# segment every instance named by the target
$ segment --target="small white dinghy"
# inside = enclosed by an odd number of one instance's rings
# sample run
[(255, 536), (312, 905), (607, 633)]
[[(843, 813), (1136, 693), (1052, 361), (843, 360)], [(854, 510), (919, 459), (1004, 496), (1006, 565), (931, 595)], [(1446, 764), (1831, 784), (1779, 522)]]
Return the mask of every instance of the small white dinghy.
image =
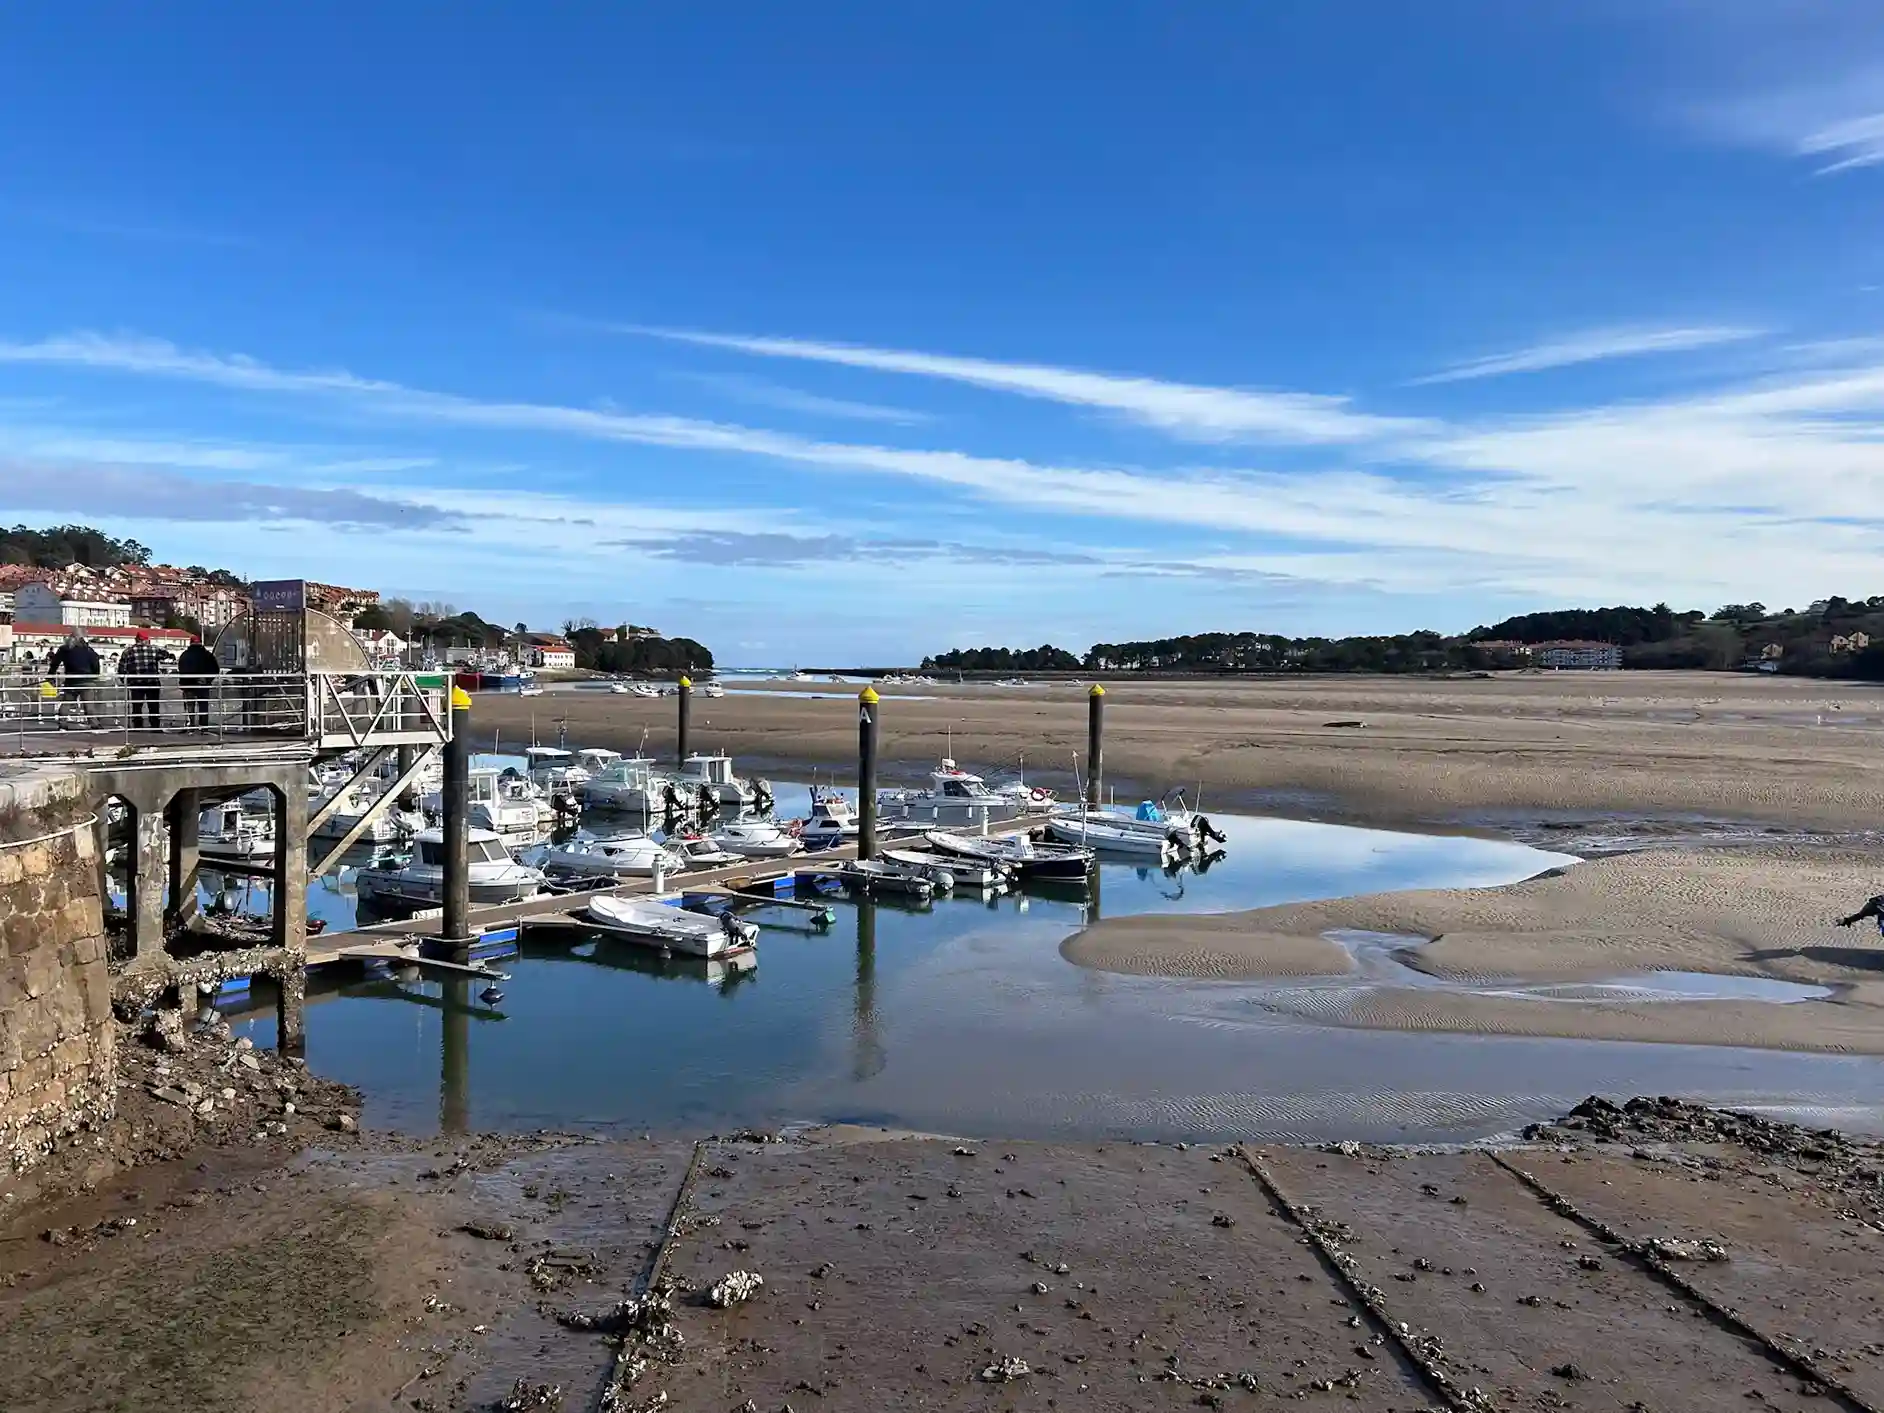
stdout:
[(950, 876), (945, 883), (937, 880), (925, 869), (912, 868), (879, 860), (858, 860), (838, 863), (830, 871), (847, 886), (868, 894), (899, 894), (927, 901), (939, 892), (953, 891), (953, 880)]
[(947, 877), (953, 885), (967, 889), (996, 890), (1005, 889), (1009, 872), (1001, 866), (963, 857), (949, 857), (918, 850), (887, 849), (881, 855), (884, 861), (909, 869), (922, 870), (932, 878)]
[(758, 925), (727, 912), (712, 918), (645, 898), (606, 896), (589, 900), (584, 909), (584, 916), (601, 931), (628, 937), (678, 954), (714, 958), (751, 948), (758, 934)]
[(1113, 853), (1145, 855), (1163, 860), (1186, 850), (1162, 834), (1134, 827), (1132, 821), (1117, 822), (1103, 818), (1103, 811), (1095, 810), (1074, 814), (1052, 816), (1046, 822), (1047, 832), (1062, 843)]

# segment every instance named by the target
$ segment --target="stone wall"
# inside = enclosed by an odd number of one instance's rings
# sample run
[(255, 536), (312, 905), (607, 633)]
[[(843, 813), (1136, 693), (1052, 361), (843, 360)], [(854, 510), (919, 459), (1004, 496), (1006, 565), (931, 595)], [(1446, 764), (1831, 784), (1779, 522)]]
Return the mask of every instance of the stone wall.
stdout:
[(115, 1036), (100, 897), (96, 836), (80, 807), (81, 781), (71, 774), (13, 772), (0, 779), (0, 1176), (31, 1168), (62, 1136), (109, 1118), (114, 1104)]

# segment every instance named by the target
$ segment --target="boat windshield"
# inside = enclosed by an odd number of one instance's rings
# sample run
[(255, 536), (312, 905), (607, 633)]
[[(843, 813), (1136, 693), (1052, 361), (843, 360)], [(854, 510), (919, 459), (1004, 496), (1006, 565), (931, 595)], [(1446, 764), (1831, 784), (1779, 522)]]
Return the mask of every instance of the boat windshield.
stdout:
[(443, 848), (442, 843), (430, 841), (420, 841), (418, 848), (418, 861), (425, 866), (443, 867)]
[(469, 862), (504, 863), (510, 862), (509, 856), (498, 840), (474, 840), (469, 842), (467, 852)]

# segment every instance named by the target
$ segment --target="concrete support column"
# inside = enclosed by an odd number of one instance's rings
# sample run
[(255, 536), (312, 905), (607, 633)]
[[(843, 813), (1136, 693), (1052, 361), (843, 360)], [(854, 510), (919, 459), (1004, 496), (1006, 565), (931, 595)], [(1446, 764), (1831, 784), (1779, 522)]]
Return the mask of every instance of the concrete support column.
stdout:
[(274, 872), (272, 891), (271, 944), (292, 950), (297, 966), (306, 946), (306, 913), (308, 820), (307, 797), (304, 783), (292, 779), (271, 783), (275, 831)]
[(291, 959), (277, 979), (277, 1050), (280, 1055), (300, 1056), (305, 1052), (305, 967), (299, 955)]
[(879, 695), (868, 685), (859, 695), (859, 815), (858, 858), (873, 859), (877, 851), (877, 761), (879, 738)]
[[(416, 762), (417, 749), (415, 746), (409, 744), (396, 746), (396, 778), (403, 778)], [(408, 809), (418, 809), (420, 792), (416, 783), (404, 792), (398, 802), (401, 807)]]
[(1103, 749), (1103, 719), (1105, 688), (1095, 683), (1089, 691), (1089, 724), (1087, 804), (1096, 808), (1103, 804), (1103, 780), (1104, 772)]
[(177, 791), (167, 808), (169, 841), (166, 917), (172, 925), (187, 926), (197, 913), (197, 889), (200, 866), (199, 835), (201, 804), (200, 792), (194, 788), (182, 788)]
[(164, 811), (148, 799), (134, 806), (127, 876), (128, 884), (127, 908), (131, 930), (135, 966), (161, 965), (165, 956), (165, 887), (169, 877)]
[(684, 675), (679, 679), (677, 693), (677, 737), (676, 764), (684, 767), (690, 751), (690, 726), (692, 687), (691, 679)]

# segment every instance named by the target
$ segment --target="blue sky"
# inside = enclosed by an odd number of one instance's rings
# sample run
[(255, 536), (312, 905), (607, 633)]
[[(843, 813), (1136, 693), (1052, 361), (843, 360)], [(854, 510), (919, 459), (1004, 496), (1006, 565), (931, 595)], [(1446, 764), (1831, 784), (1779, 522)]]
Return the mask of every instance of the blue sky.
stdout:
[(694, 634), (730, 662), (895, 661), (973, 643), (1089, 642), (1220, 628), (1306, 633), (1467, 627), (1523, 608), (1624, 601), (1791, 603), (1884, 589), (1884, 6), (1828, 0), (1435, 0), (1431, 3), (621, 6), (69, 4), (0, 9), (0, 515), (87, 522), (141, 537), (167, 559), (351, 582), (548, 627), (576, 614)]

